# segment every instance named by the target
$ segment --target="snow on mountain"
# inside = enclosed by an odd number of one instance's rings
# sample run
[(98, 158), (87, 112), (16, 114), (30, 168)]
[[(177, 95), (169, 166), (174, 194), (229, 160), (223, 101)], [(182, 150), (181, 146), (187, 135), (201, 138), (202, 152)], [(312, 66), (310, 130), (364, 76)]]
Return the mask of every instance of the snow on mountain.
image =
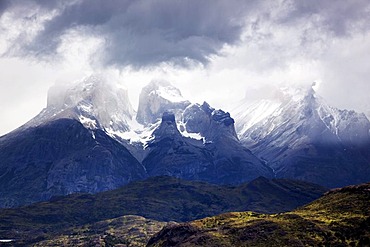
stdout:
[[(197, 117), (191, 119), (201, 124), (199, 129), (187, 129), (191, 133), (198, 133), (207, 137), (202, 137), (203, 141), (185, 137), (179, 130), (174, 113), (164, 111), (160, 125), (154, 130), (153, 134), (154, 138), (148, 143), (147, 154), (142, 162), (149, 176), (169, 175), (191, 180), (200, 180), (218, 184), (237, 184), (254, 179), (260, 176), (271, 177), (272, 173), (271, 169), (244, 147), (240, 143), (231, 133), (236, 133), (229, 131), (234, 129), (233, 120), (228, 113), (210, 108), (208, 104), (204, 103), (203, 105), (193, 105), (195, 109), (199, 107), (202, 111), (206, 109), (205, 115), (209, 121), (202, 122), (196, 119)], [(205, 132), (203, 131), (207, 126), (210, 128)], [(202, 110), (202, 106), (206, 106)]]
[[(143, 88), (140, 96), (137, 114), (133, 109), (129, 100), (127, 90), (119, 86), (117, 82), (111, 81), (101, 75), (93, 75), (81, 81), (65, 85), (55, 85), (49, 89), (48, 95), (47, 106), (34, 118), (19, 129), (22, 130), (31, 127), (35, 127), (57, 119), (67, 118), (76, 120), (83, 124), (85, 128), (92, 130), (100, 129), (104, 131), (111, 137), (117, 140), (130, 149), (132, 144), (138, 145), (138, 149), (145, 148), (150, 141), (154, 138), (153, 133), (159, 126), (161, 122), (161, 117), (164, 112), (170, 112), (174, 114), (176, 118), (176, 125), (182, 136), (206, 142), (205, 135), (208, 135), (207, 139), (213, 139), (209, 136), (210, 130), (216, 129), (209, 125), (203, 125), (203, 131), (192, 129), (191, 124), (196, 124), (190, 118), (200, 121), (201, 117), (194, 108), (199, 109), (203, 115), (207, 111), (205, 118), (210, 123), (211, 118), (224, 114), (230, 117), (227, 113), (211, 108), (208, 104), (201, 106), (204, 108), (202, 111), (199, 104), (192, 104), (182, 96), (180, 90), (166, 81), (153, 81)], [(237, 138), (235, 133), (234, 127), (232, 127), (231, 134)], [(135, 154), (141, 150), (136, 150)]]
[(152, 81), (142, 89), (140, 96), (138, 111), (135, 117), (128, 121), (128, 124), (131, 130), (124, 132), (109, 130), (107, 131), (112, 137), (127, 141), (131, 144), (135, 143), (140, 145), (145, 149), (150, 141), (154, 138), (154, 132), (160, 125), (163, 112), (170, 112), (175, 114), (177, 127), (183, 136), (199, 140), (204, 138), (198, 133), (188, 132), (185, 127), (185, 124), (182, 120), (184, 111), (191, 103), (183, 98), (179, 89), (175, 87), (168, 82), (164, 81)]
[[(242, 141), (251, 140), (257, 141), (268, 136), (273, 131), (283, 127), (286, 131), (289, 127), (296, 128), (300, 126), (317, 125), (322, 125), (339, 139), (344, 142), (353, 144), (367, 142), (370, 138), (369, 132), (370, 126), (369, 120), (364, 114), (346, 110), (340, 110), (330, 106), (311, 88), (286, 89), (282, 89), (282, 97), (275, 99), (265, 99), (258, 101), (248, 102), (248, 99), (233, 110), (236, 121), (236, 129), (239, 136)], [(311, 131), (309, 134), (313, 139), (315, 135), (320, 135), (320, 133), (315, 133)]]
[(260, 158), (266, 161), (269, 166), (275, 170), (275, 176), (301, 179), (332, 187), (367, 181), (370, 177), (370, 122), (364, 114), (346, 110), (341, 110), (330, 106), (311, 88), (287, 89), (282, 89), (280, 96), (273, 99), (251, 102), (247, 100), (233, 111), (236, 122), (237, 133), (241, 141)]
[[(168, 175), (194, 180), (200, 180), (221, 184), (225, 183), (229, 184), (240, 183), (261, 176), (272, 177), (272, 170), (240, 143), (235, 130), (234, 120), (229, 113), (212, 108), (208, 103), (198, 104), (192, 104), (188, 101), (183, 100), (180, 91), (167, 82), (153, 82), (143, 88), (140, 98), (137, 120), (141, 121), (144, 131), (139, 133), (145, 133), (147, 138), (139, 138), (144, 149), (141, 156), (135, 155), (143, 164), (149, 176)], [(173, 102), (170, 97), (163, 98), (165, 94), (176, 96)]]
[[(165, 81), (153, 81), (143, 88), (140, 97), (139, 108), (137, 114), (133, 108), (129, 100), (127, 90), (114, 81), (110, 81), (105, 77), (101, 75), (93, 75), (81, 81), (65, 85), (55, 85), (49, 89), (47, 101), (47, 106), (34, 118), (21, 127), (18, 131), (33, 127), (39, 126), (51, 121), (64, 118), (74, 119), (83, 124), (85, 128), (92, 130), (100, 129), (104, 131), (111, 137), (117, 140), (130, 149), (132, 144), (138, 145), (137, 149), (141, 149), (146, 147), (149, 141), (153, 139), (153, 131), (160, 125), (162, 113), (168, 111), (176, 114), (177, 126), (183, 136), (199, 140), (204, 140), (203, 136), (198, 133), (192, 132), (188, 132), (183, 121), (183, 112), (191, 103), (182, 97), (180, 90)], [(140, 150), (131, 151), (135, 153), (140, 152)]]
[(62, 118), (66, 118), (75, 119), (82, 123), (87, 129), (100, 129), (108, 131), (121, 132), (121, 133), (129, 131), (130, 127), (129, 123), (132, 119), (134, 115), (134, 111), (129, 101), (127, 90), (118, 86), (118, 84), (109, 80), (103, 76), (90, 76), (82, 81), (66, 85), (56, 85), (51, 88), (48, 93), (47, 107), (38, 115), (22, 127), (28, 127), (37, 126), (49, 121)]
[[(179, 89), (175, 87), (168, 82), (164, 81), (153, 81), (141, 90), (139, 105), (136, 120), (144, 128), (135, 132), (154, 135), (152, 131), (159, 127), (163, 113), (168, 112), (174, 115), (177, 129), (182, 136), (205, 142), (211, 142), (217, 138), (221, 138), (222, 135), (231, 137), (238, 141), (234, 126), (234, 121), (229, 114), (221, 110), (216, 110), (210, 106), (205, 101), (202, 105), (198, 104), (192, 104), (183, 98)], [(137, 140), (144, 143), (144, 147), (150, 139), (138, 138)]]
[(236, 128), (238, 131), (238, 133), (244, 133), (250, 128), (254, 125), (270, 116), (274, 113), (276, 114), (279, 113), (275, 110), (283, 103), (275, 100), (263, 99), (259, 101), (247, 102), (243, 102), (234, 109), (233, 112), (238, 119), (236, 122)]

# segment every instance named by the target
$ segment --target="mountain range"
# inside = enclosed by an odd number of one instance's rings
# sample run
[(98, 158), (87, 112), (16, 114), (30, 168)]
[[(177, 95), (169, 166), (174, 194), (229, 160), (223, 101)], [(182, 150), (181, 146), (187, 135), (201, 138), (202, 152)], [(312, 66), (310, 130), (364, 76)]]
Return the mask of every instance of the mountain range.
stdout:
[(102, 76), (92, 76), (82, 81), (67, 86), (56, 85), (49, 90), (47, 105), (37, 116), (19, 128), (0, 138), (0, 207), (15, 207), (49, 199), (56, 196), (81, 192), (94, 193), (115, 189), (130, 182), (156, 176), (167, 175), (189, 180), (195, 180), (218, 184), (237, 185), (260, 177), (300, 179), (329, 187), (334, 187), (370, 181), (370, 124), (365, 115), (353, 111), (339, 110), (328, 105), (311, 88), (298, 90), (283, 90), (279, 98), (273, 101), (243, 102), (233, 112), (233, 117), (227, 112), (212, 107), (207, 103), (195, 104), (183, 98), (179, 89), (167, 82), (154, 81), (142, 89), (137, 113), (131, 106), (126, 89)]
[(274, 171), (276, 177), (294, 178), (317, 183), (329, 187), (340, 187), (351, 184), (357, 184), (369, 181), (370, 167), (370, 123), (365, 114), (347, 110), (340, 110), (330, 106), (310, 87), (297, 89), (282, 89), (274, 100), (244, 101), (235, 110), (236, 128), (242, 143), (261, 159), (265, 161)]

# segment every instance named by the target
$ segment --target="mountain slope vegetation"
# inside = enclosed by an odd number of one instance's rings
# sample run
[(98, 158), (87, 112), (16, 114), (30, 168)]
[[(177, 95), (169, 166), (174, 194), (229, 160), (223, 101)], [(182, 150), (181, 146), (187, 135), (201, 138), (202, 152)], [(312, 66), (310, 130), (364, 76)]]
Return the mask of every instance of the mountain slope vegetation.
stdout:
[(262, 214), (251, 212), (234, 212), (185, 223), (168, 225), (149, 241), (148, 246), (370, 246), (370, 183), (360, 185), (347, 187), (331, 191), (317, 200), (305, 206), (290, 212), (279, 214)]
[(132, 215), (128, 215), (112, 219), (105, 220), (75, 228), (68, 229), (64, 231), (59, 235), (54, 236), (51, 238), (38, 242), (34, 245), (35, 247), (68, 246), (135, 246), (145, 246), (148, 241), (153, 235), (161, 230), (166, 224), (165, 222), (161, 222), (144, 218), (144, 217)]
[(291, 210), (314, 200), (321, 196), (326, 190), (320, 186), (299, 181), (267, 179), (262, 177), (237, 187), (232, 187), (213, 185), (202, 182), (186, 181), (170, 177), (155, 177), (142, 181), (137, 181), (115, 190), (94, 194), (73, 194), (69, 196), (51, 198), (49, 202), (36, 203), (25, 207), (0, 210), (0, 238), (16, 239), (18, 243), (30, 243), (52, 238), (67, 229), (72, 229), (84, 225), (128, 215), (139, 215), (149, 219), (160, 221), (175, 221), (180, 222), (198, 219), (230, 211), (238, 211), (251, 210), (263, 213), (276, 213)]

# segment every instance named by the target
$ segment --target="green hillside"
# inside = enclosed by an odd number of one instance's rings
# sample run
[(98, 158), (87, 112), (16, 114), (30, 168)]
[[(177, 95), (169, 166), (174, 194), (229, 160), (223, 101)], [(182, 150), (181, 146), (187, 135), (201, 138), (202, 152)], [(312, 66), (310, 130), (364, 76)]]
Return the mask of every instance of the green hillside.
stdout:
[(250, 212), (242, 212), (228, 213), (193, 221), (189, 223), (175, 224), (168, 225), (150, 240), (148, 246), (370, 246), (370, 183), (348, 187), (331, 191), (321, 198), (303, 207), (291, 212), (276, 214), (261, 214)]
[(34, 247), (69, 246), (115, 246), (119, 245), (128, 246), (145, 246), (151, 236), (160, 231), (164, 227), (166, 223), (147, 219), (140, 216), (129, 215), (85, 225), (74, 229), (69, 229), (60, 234), (50, 239), (41, 241), (35, 244)]
[(263, 178), (259, 178), (249, 183), (234, 187), (230, 187), (213, 185), (202, 182), (186, 181), (170, 177), (155, 177), (147, 180), (135, 182), (116, 190), (104, 192), (97, 194), (74, 194), (69, 196), (55, 198), (48, 202), (37, 203), (25, 207), (0, 210), (0, 239), (15, 239), (17, 244), (34, 243), (59, 236), (65, 231), (71, 231), (84, 225), (128, 215), (138, 215), (159, 221), (189, 221), (230, 211), (238, 211), (251, 210), (266, 213), (276, 213), (290, 210), (303, 205), (316, 199), (324, 193), (325, 189), (319, 186), (303, 182), (286, 180), (270, 180)]

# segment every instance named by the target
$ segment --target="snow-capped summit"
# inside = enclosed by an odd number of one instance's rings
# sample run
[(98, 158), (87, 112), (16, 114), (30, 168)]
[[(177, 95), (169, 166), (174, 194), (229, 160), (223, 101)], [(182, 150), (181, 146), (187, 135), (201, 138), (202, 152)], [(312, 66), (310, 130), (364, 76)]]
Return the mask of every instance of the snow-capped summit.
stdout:
[(103, 76), (91, 76), (79, 82), (66, 85), (56, 85), (50, 88), (48, 94), (47, 107), (38, 115), (26, 124), (27, 127), (40, 125), (48, 121), (63, 118), (75, 119), (82, 123), (86, 128), (93, 129), (100, 129), (108, 131), (115, 131), (124, 132), (130, 129), (128, 122), (133, 118), (134, 111), (129, 101), (127, 90), (121, 87), (115, 82), (109, 80)]
[(154, 123), (160, 120), (162, 115), (166, 111), (171, 111), (176, 115), (177, 119), (181, 113), (190, 103), (189, 101), (185, 100), (181, 94), (180, 90), (172, 85), (166, 81), (153, 81), (143, 88), (140, 95), (139, 102), (138, 110), (136, 119), (140, 124), (147, 125)]
[[(366, 116), (362, 113), (346, 110), (340, 110), (327, 104), (324, 99), (317, 94), (312, 87), (307, 88), (289, 89), (283, 88), (281, 92), (281, 97), (273, 99), (265, 99), (260, 101), (248, 102), (240, 105), (233, 111), (237, 124), (236, 126), (238, 134), (242, 141), (259, 140), (273, 134), (278, 129), (298, 128), (299, 125), (301, 130), (305, 129), (305, 136), (315, 140), (316, 137), (320, 138), (322, 131), (330, 131), (335, 137), (335, 138), (350, 145), (355, 145), (370, 141), (369, 128), (370, 130), (370, 123)], [(322, 129), (315, 131), (312, 126), (320, 126)], [(287, 137), (286, 142), (291, 141)]]
[[(279, 97), (251, 102), (246, 102), (237, 107), (234, 114), (237, 124), (237, 132), (241, 141), (259, 157), (267, 162), (275, 171), (277, 177), (289, 177), (311, 181), (331, 187), (366, 181), (370, 176), (370, 157), (367, 153), (370, 149), (370, 123), (364, 114), (346, 110), (340, 110), (327, 104), (313, 89), (313, 87), (294, 89), (282, 89)], [(348, 173), (349, 169), (353, 173)]]

